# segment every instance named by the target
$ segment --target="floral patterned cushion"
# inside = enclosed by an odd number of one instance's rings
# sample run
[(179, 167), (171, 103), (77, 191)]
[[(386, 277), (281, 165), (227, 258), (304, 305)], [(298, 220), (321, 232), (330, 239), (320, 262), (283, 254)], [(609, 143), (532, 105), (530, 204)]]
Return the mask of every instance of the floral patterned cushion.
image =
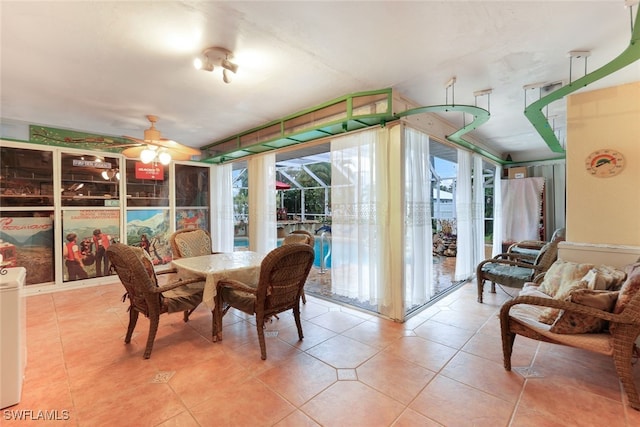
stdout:
[(560, 260), (556, 260), (550, 267), (545, 274), (543, 281), (538, 289), (551, 297), (555, 297), (562, 284), (570, 287), (572, 282), (582, 279), (588, 271), (594, 268), (594, 264), (583, 263), (585, 264)]
[[(603, 332), (607, 327), (608, 322), (593, 316), (589, 316), (569, 311), (562, 311), (561, 315), (559, 316), (550, 329), (550, 332), (561, 334), (571, 334), (594, 333)], [(572, 292), (568, 299), (572, 302), (579, 304), (596, 308), (604, 311), (611, 312), (615, 305), (618, 298), (618, 291), (603, 291), (587, 289), (580, 289)]]

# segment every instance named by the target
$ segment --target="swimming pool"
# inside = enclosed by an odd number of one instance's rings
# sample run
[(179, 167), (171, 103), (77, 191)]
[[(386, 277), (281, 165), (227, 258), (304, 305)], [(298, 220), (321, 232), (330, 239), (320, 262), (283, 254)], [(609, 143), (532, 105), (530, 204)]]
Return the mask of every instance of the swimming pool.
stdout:
[[(314, 266), (319, 268), (322, 267), (322, 258), (326, 257), (324, 268), (331, 268), (331, 255), (330, 251), (331, 247), (331, 237), (326, 235), (323, 242), (320, 236), (315, 236), (314, 251), (315, 251)], [(234, 248), (247, 248), (249, 244), (248, 237), (234, 237)], [(284, 239), (279, 237), (277, 240), (277, 246), (281, 246)]]

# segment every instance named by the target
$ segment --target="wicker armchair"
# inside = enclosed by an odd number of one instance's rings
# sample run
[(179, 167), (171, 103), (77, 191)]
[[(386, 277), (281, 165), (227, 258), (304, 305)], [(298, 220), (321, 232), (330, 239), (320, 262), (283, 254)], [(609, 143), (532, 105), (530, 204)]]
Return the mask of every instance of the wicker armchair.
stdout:
[[(618, 377), (622, 384), (631, 407), (640, 411), (640, 401), (634, 380), (631, 360), (639, 355), (635, 342), (640, 334), (640, 278), (640, 264), (638, 264), (635, 277), (628, 277), (627, 282), (622, 288), (613, 312), (574, 302), (570, 299), (564, 300), (528, 294), (519, 296), (506, 302), (501, 308), (500, 315), (504, 367), (507, 371), (511, 371), (511, 356), (516, 334), (535, 340), (574, 347), (606, 355), (612, 357)], [(570, 313), (573, 317), (572, 324), (580, 324), (575, 316), (591, 316), (608, 322), (608, 329), (595, 333), (552, 333), (550, 326), (536, 321), (536, 314), (547, 307), (556, 308)], [(626, 301), (621, 305), (622, 300)]]
[[(534, 262), (544, 245), (549, 242), (536, 240), (525, 240), (514, 243), (508, 248), (507, 252), (522, 255), (521, 259), (526, 262)], [(566, 234), (565, 228), (560, 228), (555, 230), (550, 240), (551, 241), (564, 241)]]
[(536, 276), (547, 271), (552, 264), (556, 261), (558, 253), (558, 247), (559, 239), (545, 244), (533, 263), (522, 255), (511, 253), (503, 253), (479, 263), (476, 270), (476, 274), (478, 294), (478, 302), (483, 303), (483, 295), (484, 281), (487, 280), (491, 281), (491, 292), (495, 294), (495, 284), (515, 288), (522, 288), (526, 282), (531, 282), (535, 280)]
[[(283, 245), (287, 244), (296, 243), (304, 243), (310, 246), (315, 249), (315, 239), (313, 235), (309, 232), (305, 230), (295, 230), (285, 237), (283, 241)], [(301, 297), (303, 304), (306, 304), (306, 296), (303, 289)]]
[(292, 309), (298, 331), (299, 339), (303, 340), (303, 334), (300, 316), (300, 299), (305, 282), (314, 260), (314, 252), (310, 246), (300, 243), (293, 243), (278, 247), (265, 256), (261, 264), (259, 281), (256, 287), (233, 280), (220, 280), (217, 285), (216, 306), (214, 312), (214, 332), (218, 341), (222, 340), (222, 321), (223, 317), (231, 307), (251, 315), (255, 315), (262, 360), (267, 358), (264, 331), (265, 320), (282, 312)]
[(173, 256), (174, 259), (212, 254), (213, 253), (219, 253), (212, 251), (212, 243), (210, 234), (205, 229), (181, 229), (174, 232), (170, 237), (170, 243)]
[[(126, 336), (125, 343), (129, 343), (136, 325), (139, 312), (150, 319), (150, 324), (146, 347), (143, 357), (147, 360), (151, 354), (159, 323), (159, 316), (163, 313), (184, 312), (184, 321), (188, 322), (189, 316), (202, 300), (204, 281), (198, 279), (176, 280), (158, 287), (157, 278), (151, 260), (143, 249), (118, 243), (108, 246), (107, 255), (112, 267), (116, 272), (126, 290), (125, 298), (129, 297), (130, 305), (128, 309), (130, 318)], [(175, 273), (175, 270), (168, 270), (157, 274)]]

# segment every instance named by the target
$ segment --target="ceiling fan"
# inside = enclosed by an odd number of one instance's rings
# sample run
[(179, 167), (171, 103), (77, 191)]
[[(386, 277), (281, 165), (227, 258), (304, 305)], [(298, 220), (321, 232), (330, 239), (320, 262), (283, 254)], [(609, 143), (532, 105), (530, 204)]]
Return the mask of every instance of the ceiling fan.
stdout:
[(155, 124), (158, 120), (157, 116), (151, 115), (145, 116), (151, 124), (151, 128), (144, 130), (144, 139), (127, 136), (123, 136), (137, 144), (122, 151), (122, 154), (130, 158), (140, 158), (143, 163), (150, 163), (154, 161), (158, 161), (163, 164), (169, 164), (171, 160), (191, 160), (192, 156), (201, 154), (200, 150), (183, 145), (175, 141), (161, 137), (160, 131), (155, 128)]

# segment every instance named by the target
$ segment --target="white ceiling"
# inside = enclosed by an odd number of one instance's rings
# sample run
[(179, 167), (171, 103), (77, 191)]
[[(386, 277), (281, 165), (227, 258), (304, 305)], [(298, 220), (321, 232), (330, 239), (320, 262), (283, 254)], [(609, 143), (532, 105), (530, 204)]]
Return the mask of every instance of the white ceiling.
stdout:
[[(421, 106), (449, 103), (477, 105), (490, 110), (491, 119), (471, 134), (502, 157), (509, 153), (515, 161), (555, 157), (522, 113), (526, 104), (524, 85), (562, 81), (568, 84), (570, 66), (569, 51), (590, 50), (587, 66), (588, 73), (611, 61), (630, 44), (632, 15), (623, 0), (594, 1), (343, 1), (339, 2), (267, 1), (239, 2), (129, 1), (1, 1), (1, 114), (4, 122), (19, 121), (104, 134), (141, 137), (148, 124), (144, 115), (157, 114), (162, 135), (195, 148), (349, 93), (392, 87)], [(240, 68), (232, 84), (223, 83), (219, 69), (211, 73), (193, 69), (192, 59), (208, 46), (222, 46), (233, 51)], [(591, 90), (640, 80), (639, 61), (581, 90)], [(553, 103), (548, 111), (564, 143), (564, 101)], [(584, 61), (573, 59), (572, 80), (584, 76)], [(493, 88), (491, 96), (474, 98), (473, 92)], [(539, 90), (528, 90), (527, 104), (539, 98)], [(457, 124), (461, 113), (450, 113), (445, 119)], [(445, 90), (445, 84), (456, 76), (454, 88)]]

